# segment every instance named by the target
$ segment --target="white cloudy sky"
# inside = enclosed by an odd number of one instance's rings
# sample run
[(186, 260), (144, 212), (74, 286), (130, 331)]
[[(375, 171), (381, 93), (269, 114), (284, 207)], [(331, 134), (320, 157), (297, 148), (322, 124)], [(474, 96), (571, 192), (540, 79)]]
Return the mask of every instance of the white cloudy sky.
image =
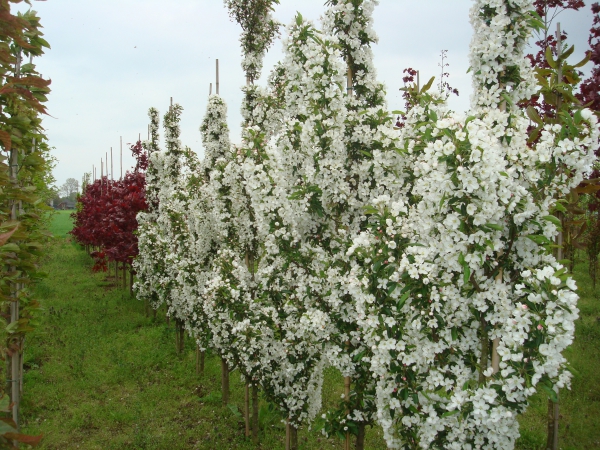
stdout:
[[(119, 175), (118, 155), (120, 136), (124, 143), (131, 143), (147, 133), (147, 109), (155, 106), (164, 115), (171, 97), (184, 108), (181, 124), (183, 143), (202, 155), (202, 146), (198, 128), (205, 111), (209, 87), (215, 76), (215, 58), (220, 60), (220, 93), (228, 103), (230, 127), (233, 141), (239, 140), (241, 116), (239, 112), (241, 101), (240, 87), (246, 82), (240, 66), (239, 27), (230, 20), (221, 0), (49, 0), (32, 4), (42, 19), (45, 36), (53, 48), (35, 62), (43, 75), (52, 80), (52, 91), (48, 105), (49, 116), (44, 121), (50, 143), (59, 161), (54, 173), (59, 187), (69, 176), (80, 180), (84, 172), (89, 172), (112, 147), (115, 155), (115, 177)], [(379, 78), (386, 84), (390, 109), (401, 109), (402, 69), (409, 67), (419, 69), (423, 80), (439, 74), (440, 50), (448, 49), (450, 84), (460, 90), (460, 96), (450, 102), (456, 110), (468, 109), (470, 90), (467, 55), (472, 31), (467, 18), (471, 0), (381, 0), (375, 12), (375, 25), (380, 41), (374, 49)], [(576, 46), (576, 56), (583, 56), (592, 19), (589, 7), (592, 1), (586, 0), (587, 8), (578, 12), (564, 12), (558, 19)], [(281, 0), (275, 14), (279, 21), (289, 25), (298, 10), (306, 19), (317, 20), (324, 11), (324, 0)], [(281, 43), (277, 42), (267, 57), (264, 74), (281, 58)], [(132, 165), (133, 160), (124, 144), (124, 170)]]

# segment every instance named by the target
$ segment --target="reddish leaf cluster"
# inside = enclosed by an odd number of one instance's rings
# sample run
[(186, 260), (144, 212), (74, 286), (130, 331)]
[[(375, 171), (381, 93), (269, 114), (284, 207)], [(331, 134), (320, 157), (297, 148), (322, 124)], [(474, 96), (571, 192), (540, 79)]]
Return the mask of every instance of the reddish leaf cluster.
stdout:
[[(589, 108), (596, 111), (600, 111), (600, 3), (595, 3), (590, 6), (594, 15), (593, 23), (588, 41), (590, 46), (590, 60), (594, 64), (590, 77), (581, 83), (580, 88), (580, 92), (577, 96), (580, 101)], [(600, 191), (597, 191), (594, 200), (589, 205), (589, 209), (593, 211), (600, 211)], [(600, 171), (597, 169), (591, 174), (590, 179), (595, 179), (600, 178)], [(600, 146), (596, 151), (596, 156), (600, 157)]]
[(73, 214), (75, 225), (71, 233), (81, 245), (97, 249), (90, 254), (97, 260), (93, 270), (106, 270), (108, 261), (115, 261), (129, 265), (138, 253), (138, 245), (136, 233), (138, 225), (136, 218), (138, 212), (147, 210), (147, 206), (145, 198), (145, 172), (148, 162), (147, 154), (139, 141), (130, 148), (137, 161), (134, 171), (128, 171), (123, 179), (113, 181), (105, 177), (95, 181), (87, 186), (84, 193), (78, 198), (77, 212)]

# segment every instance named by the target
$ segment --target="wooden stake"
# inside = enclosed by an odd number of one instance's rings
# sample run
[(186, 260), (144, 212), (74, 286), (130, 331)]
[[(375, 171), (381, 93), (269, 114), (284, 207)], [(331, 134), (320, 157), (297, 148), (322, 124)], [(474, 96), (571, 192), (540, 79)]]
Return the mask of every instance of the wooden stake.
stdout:
[[(351, 380), (348, 376), (344, 378), (345, 394), (345, 400), (347, 405), (346, 414), (347, 415), (351, 414), (350, 413), (350, 390)], [(351, 441), (350, 432), (346, 430), (345, 441), (345, 450), (350, 450), (351, 446)]]
[(216, 59), (216, 95), (219, 95), (219, 61), (220, 60)]
[(209, 96), (213, 95), (212, 94), (212, 83), (210, 83), (209, 88)]
[(259, 422), (259, 406), (258, 385), (255, 383), (253, 383), (252, 388), (252, 437), (255, 444), (259, 443), (258, 442)]
[(289, 417), (286, 423), (286, 431), (285, 446), (285, 450), (290, 450), (290, 424)]

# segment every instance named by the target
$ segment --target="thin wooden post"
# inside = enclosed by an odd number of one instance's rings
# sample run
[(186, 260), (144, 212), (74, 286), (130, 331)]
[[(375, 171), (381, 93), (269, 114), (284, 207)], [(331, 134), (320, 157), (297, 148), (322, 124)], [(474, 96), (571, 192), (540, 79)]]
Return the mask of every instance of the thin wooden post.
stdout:
[[(345, 395), (345, 399), (347, 406), (346, 413), (347, 417), (350, 413), (350, 390), (351, 380), (349, 376), (344, 377)], [(351, 436), (349, 431), (346, 431), (345, 440), (345, 450), (350, 450), (351, 446)]]
[(209, 88), (209, 96), (213, 95), (212, 94), (212, 83), (210, 83)]
[(252, 387), (252, 437), (255, 444), (259, 443), (258, 442), (259, 422), (259, 407), (258, 384), (253, 382)]
[(216, 95), (219, 95), (219, 61), (220, 60), (216, 59)]
[(244, 420), (245, 418), (245, 436), (246, 438), (250, 436), (250, 391), (249, 384), (250, 383), (246, 382), (245, 387)]
[(122, 168), (123, 166), (122, 162), (123, 157), (122, 140), (122, 136), (120, 136), (120, 180), (122, 180), (123, 176)]
[(290, 424), (289, 417), (286, 422), (286, 431), (285, 446), (285, 450), (290, 450), (291, 439), (290, 438)]

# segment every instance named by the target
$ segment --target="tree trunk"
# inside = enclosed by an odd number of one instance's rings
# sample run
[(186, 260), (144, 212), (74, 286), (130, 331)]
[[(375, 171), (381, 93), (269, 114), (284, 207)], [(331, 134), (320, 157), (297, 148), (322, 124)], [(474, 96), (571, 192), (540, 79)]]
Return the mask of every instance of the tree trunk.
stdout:
[(259, 405), (258, 386), (255, 382), (252, 386), (252, 437), (255, 444), (258, 444), (259, 422)]
[(222, 378), (221, 382), (222, 388), (222, 402), (223, 406), (227, 406), (229, 402), (229, 370), (227, 362), (224, 358), (221, 358)]
[(298, 450), (298, 430), (294, 425), (290, 424), (289, 428), (290, 430), (290, 434), (289, 432), (290, 438), (290, 450)]
[(547, 439), (546, 450), (558, 450), (558, 446), (559, 418), (559, 402), (554, 403), (551, 399), (548, 399), (548, 414), (547, 435)]
[(245, 436), (246, 438), (250, 436), (250, 390), (248, 382), (246, 382), (245, 387), (244, 420), (245, 418)]
[(130, 296), (133, 297), (133, 292), (134, 276), (134, 272), (133, 267), (130, 267)]
[(179, 319), (175, 319), (175, 323), (176, 345), (176, 349), (178, 354), (182, 353), (184, 349), (184, 342), (185, 334), (184, 323), (183, 321)]
[(358, 427), (358, 434), (357, 436), (355, 449), (358, 450), (364, 450), (365, 433), (366, 429), (366, 424), (363, 422), (359, 422)]

